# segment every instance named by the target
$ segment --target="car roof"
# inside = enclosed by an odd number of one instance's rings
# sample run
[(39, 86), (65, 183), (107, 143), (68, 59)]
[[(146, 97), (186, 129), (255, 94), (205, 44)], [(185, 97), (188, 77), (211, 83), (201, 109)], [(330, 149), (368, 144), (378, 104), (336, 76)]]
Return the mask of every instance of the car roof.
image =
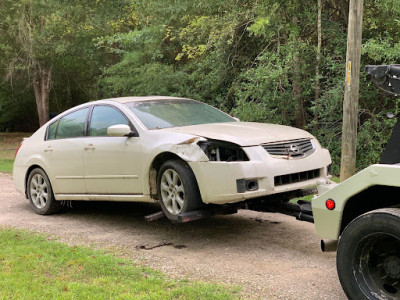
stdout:
[(100, 101), (112, 101), (124, 104), (125, 103), (143, 101), (148, 101), (167, 100), (189, 100), (186, 98), (175, 97), (165, 96), (133, 96), (131, 97), (123, 97), (115, 98), (103, 99)]

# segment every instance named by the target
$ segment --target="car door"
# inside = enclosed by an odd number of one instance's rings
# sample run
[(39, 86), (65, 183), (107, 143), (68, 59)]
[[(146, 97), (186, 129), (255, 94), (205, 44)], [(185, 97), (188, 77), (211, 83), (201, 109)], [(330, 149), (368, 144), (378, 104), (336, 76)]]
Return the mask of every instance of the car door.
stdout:
[(53, 188), (55, 194), (86, 194), (86, 189), (84, 180), (83, 157), (83, 149), (86, 144), (86, 123), (89, 111), (89, 106), (70, 113), (49, 125), (47, 139), (45, 143), (44, 154), (49, 167), (49, 173)]
[(91, 114), (88, 133), (89, 137), (88, 142), (85, 146), (83, 155), (85, 179), (87, 191), (88, 194), (143, 194), (141, 172), (142, 167), (141, 154), (141, 145), (139, 137), (112, 137), (107, 135), (107, 128), (112, 125), (123, 124), (133, 127), (126, 116), (119, 110), (115, 107), (107, 105), (95, 105)]

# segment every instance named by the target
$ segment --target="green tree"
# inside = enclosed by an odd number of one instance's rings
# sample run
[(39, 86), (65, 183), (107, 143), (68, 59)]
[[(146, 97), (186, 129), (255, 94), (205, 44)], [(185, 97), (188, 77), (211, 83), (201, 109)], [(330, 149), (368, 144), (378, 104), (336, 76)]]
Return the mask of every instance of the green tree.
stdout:
[(63, 74), (69, 73), (73, 79), (89, 78), (96, 73), (93, 69), (98, 69), (101, 56), (93, 44), (92, 39), (102, 34), (113, 32), (112, 23), (107, 21), (114, 11), (124, 3), (120, 2), (110, 5), (108, 1), (75, 1), (69, 2), (58, 0), (48, 1), (20, 0), (16, 1), (2, 0), (2, 9), (0, 15), (0, 53), (2, 57), (2, 66), (6, 78), (11, 84), (16, 81), (24, 82), (33, 89), (36, 102), (39, 124), (43, 125), (49, 118), (49, 106), (50, 92), (55, 84), (55, 78), (60, 80)]

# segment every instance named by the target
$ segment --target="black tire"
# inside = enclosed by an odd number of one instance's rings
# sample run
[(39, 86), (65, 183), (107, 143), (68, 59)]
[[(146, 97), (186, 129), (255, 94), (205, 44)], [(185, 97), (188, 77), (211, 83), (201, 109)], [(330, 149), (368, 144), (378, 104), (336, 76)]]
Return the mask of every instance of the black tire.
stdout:
[(337, 268), (338, 274), (342, 287), (349, 299), (400, 299), (400, 209), (396, 208), (387, 208), (372, 211), (360, 216), (351, 222), (345, 229), (339, 241), (337, 255)]
[(44, 215), (48, 215), (53, 214), (59, 211), (61, 207), (61, 202), (55, 200), (50, 181), (46, 173), (40, 168), (35, 168), (30, 174), (28, 178), (27, 185), (27, 194), (31, 204), (34, 210), (37, 214)]
[[(199, 209), (203, 205), (196, 179), (190, 167), (184, 162), (177, 160), (167, 160), (161, 167), (157, 176), (157, 186), (159, 202), (162, 209), (168, 219), (175, 221), (178, 219), (178, 215), (187, 212)], [(172, 182), (175, 178), (176, 182), (170, 183), (168, 182), (167, 178)]]

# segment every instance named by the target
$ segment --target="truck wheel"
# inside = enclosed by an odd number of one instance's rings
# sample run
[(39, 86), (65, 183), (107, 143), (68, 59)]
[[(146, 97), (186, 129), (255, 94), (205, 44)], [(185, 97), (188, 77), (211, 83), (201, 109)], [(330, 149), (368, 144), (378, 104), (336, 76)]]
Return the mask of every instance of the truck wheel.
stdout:
[(28, 178), (27, 185), (27, 194), (31, 204), (36, 213), (42, 215), (46, 215), (53, 214), (59, 211), (61, 207), (61, 202), (55, 200), (50, 182), (45, 172), (39, 168), (35, 168), (30, 174)]
[(195, 210), (202, 206), (202, 202), (197, 182), (193, 173), (189, 166), (185, 163), (178, 160), (169, 160), (162, 165), (158, 173), (157, 179), (158, 195), (161, 207), (166, 216), (172, 221), (176, 221), (179, 214)]
[(337, 255), (337, 268), (339, 279), (344, 290), (349, 299), (400, 299), (400, 208), (386, 208), (372, 211), (360, 216), (351, 222), (345, 229), (339, 241)]

